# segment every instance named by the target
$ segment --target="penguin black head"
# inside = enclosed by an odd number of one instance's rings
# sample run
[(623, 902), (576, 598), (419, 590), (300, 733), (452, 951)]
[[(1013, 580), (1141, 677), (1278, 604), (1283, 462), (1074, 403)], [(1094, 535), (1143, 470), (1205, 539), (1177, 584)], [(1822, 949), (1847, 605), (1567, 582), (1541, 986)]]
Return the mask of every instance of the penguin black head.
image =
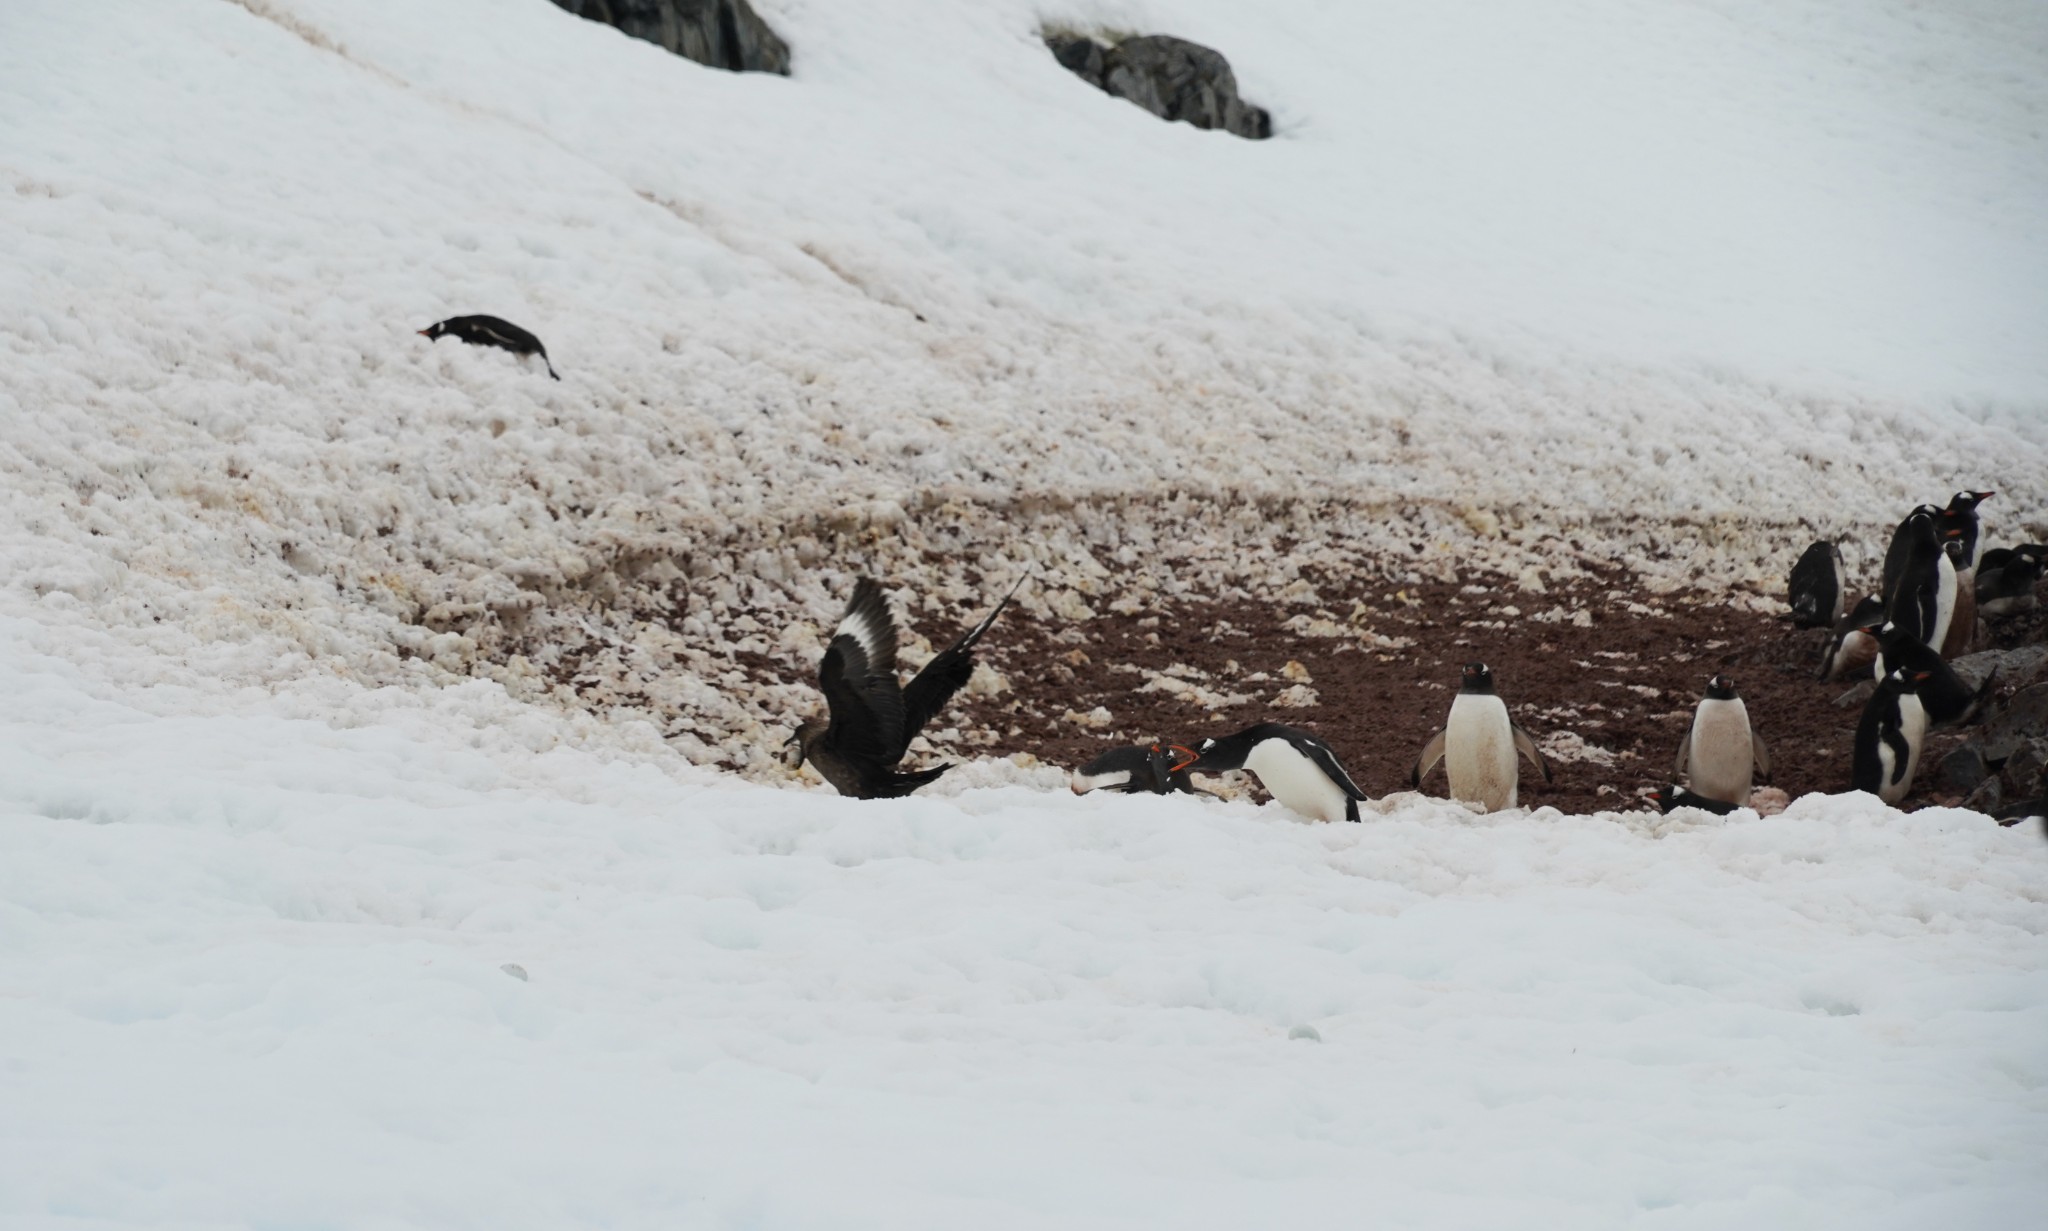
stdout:
[(1965, 515), (1973, 512), (1978, 504), (1996, 494), (1991, 491), (1977, 492), (1965, 490), (1954, 494), (1945, 512), (1952, 514)]
[(1729, 700), (1738, 698), (1733, 679), (1725, 674), (1718, 674), (1709, 680), (1706, 694), (1707, 698), (1715, 700)]
[(1489, 666), (1483, 662), (1474, 661), (1464, 665), (1461, 672), (1461, 692), (1473, 694), (1491, 694), (1495, 691), (1492, 674)]
[[(1195, 749), (1180, 744), (1164, 743), (1154, 743), (1151, 747), (1152, 753), (1161, 757), (1167, 761), (1165, 772), (1170, 775), (1182, 772), (1199, 760), (1201, 754)], [(1205, 748), (1216, 741), (1211, 739), (1203, 741)]]
[(1968, 558), (1968, 549), (1962, 539), (1964, 531), (1960, 528), (1950, 528), (1942, 548), (1957, 568), (1963, 568)]
[(448, 326), (448, 321), (439, 321), (424, 329), (417, 331), (419, 335), (433, 340), (438, 338), (447, 332)]

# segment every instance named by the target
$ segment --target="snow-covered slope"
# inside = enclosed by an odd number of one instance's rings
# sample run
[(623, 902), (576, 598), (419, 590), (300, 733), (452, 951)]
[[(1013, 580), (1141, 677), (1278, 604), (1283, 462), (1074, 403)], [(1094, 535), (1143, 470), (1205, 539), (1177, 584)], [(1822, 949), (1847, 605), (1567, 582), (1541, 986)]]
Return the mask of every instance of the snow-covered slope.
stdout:
[[(707, 71), (536, 0), (6, 0), (0, 25), (0, 1223), (11, 1226), (1471, 1226), (2016, 1226), (2041, 1207), (2048, 849), (1972, 814), (1812, 796), (1775, 818), (1490, 816), (1397, 796), (1360, 826), (1310, 827), (1248, 804), (1066, 797), (1054, 771), (990, 761), (954, 770), (942, 796), (875, 805), (753, 786), (690, 762), (765, 757), (810, 695), (734, 664), (804, 660), (855, 570), (888, 576), (936, 628), (1027, 567), (1031, 611), (1275, 591), (1305, 562), (1385, 576), (1494, 568), (1534, 583), (1619, 559), (1653, 585), (1768, 586), (1815, 530), (1873, 541), (1903, 507), (1966, 484), (2000, 489), (1992, 535), (2048, 531), (2044, 21), (2037, 4), (1185, 3), (760, 3), (796, 52), (791, 79)], [(1037, 38), (1042, 26), (1171, 32), (1220, 47), (1280, 135), (1260, 144), (1162, 123), (1062, 73)], [(438, 317), (482, 310), (534, 328), (564, 374), (412, 332)]]
[[(2040, 86), (2048, 61), (2039, 6), (1639, 5), (1110, 5), (1041, 9), (1012, 1), (762, 6), (797, 49), (792, 79), (709, 71), (536, 0), (131, 0), (90, 6), (19, 0), (0, 14), (0, 222), (12, 240), (0, 258), (0, 567), (8, 610), (115, 631), (148, 679), (205, 658), (203, 677), (273, 687), (325, 673), (374, 684), (481, 674), (534, 693), (569, 671), (677, 680), (661, 698), (720, 730), (745, 729), (792, 699), (706, 689), (734, 646), (778, 654), (783, 624), (824, 614), (861, 564), (956, 606), (984, 595), (981, 573), (1036, 567), (1053, 610), (1100, 597), (1102, 551), (1171, 592), (1264, 591), (1280, 539), (1432, 571), (1621, 558), (1665, 579), (1770, 586), (1813, 530), (1873, 537), (1906, 506), (1965, 484), (2000, 488), (2005, 518), (2042, 516), (2048, 371), (2039, 288), (2048, 282)], [(1062, 73), (1036, 38), (1044, 24), (1171, 31), (1222, 47), (1281, 134), (1260, 144), (1161, 122)], [(462, 311), (496, 311), (541, 333), (567, 379), (412, 331)]]
[(478, 713), (405, 709), (360, 730), (266, 713), (195, 721), (90, 698), (75, 667), (23, 651), (11, 620), (0, 635), (0, 1223), (12, 1228), (204, 1226), (789, 1228), (1399, 1226), (1994, 1228), (2028, 1225), (2048, 1193), (2039, 1158), (2048, 1080), (2048, 843), (1964, 811), (1891, 812), (1867, 796), (1809, 797), (1778, 817), (1473, 815), (1439, 800), (1389, 799), (1361, 826), (1291, 823), (1279, 809), (998, 789), (879, 805), (698, 781), (535, 744)]

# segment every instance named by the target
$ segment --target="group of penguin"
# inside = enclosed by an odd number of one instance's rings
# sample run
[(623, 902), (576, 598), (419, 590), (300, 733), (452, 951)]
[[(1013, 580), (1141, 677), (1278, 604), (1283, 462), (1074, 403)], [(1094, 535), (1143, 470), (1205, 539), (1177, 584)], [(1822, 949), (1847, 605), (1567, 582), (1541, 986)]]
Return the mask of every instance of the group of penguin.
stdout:
[[(1996, 672), (1972, 688), (1947, 663), (1972, 644), (1978, 614), (2003, 615), (2031, 608), (2048, 559), (2048, 544), (2027, 544), (1979, 553), (1979, 505), (1994, 492), (1957, 491), (1946, 507), (1919, 505), (1896, 527), (1886, 552), (1880, 589), (1850, 606), (1841, 551), (1832, 541), (1814, 542), (1791, 571), (1788, 594), (1794, 625), (1833, 629), (1817, 675), (1827, 681), (1869, 670), (1877, 683), (1857, 725), (1850, 785), (1896, 805), (1910, 791), (1928, 730), (1966, 723), (1978, 713), (1996, 685)], [(788, 742), (798, 768), (808, 760), (840, 793), (866, 799), (902, 796), (939, 778), (950, 765), (909, 772), (898, 770), (910, 742), (972, 676), (974, 648), (1016, 591), (903, 686), (896, 677), (896, 627), (886, 599), (873, 579), (861, 578), (820, 664), (818, 683), (827, 700), (827, 718), (805, 720)], [(1264, 721), (1231, 735), (1191, 745), (1163, 742), (1113, 749), (1072, 775), (1074, 792), (1197, 793), (1191, 773), (1249, 770), (1282, 805), (1312, 819), (1357, 821), (1364, 794), (1323, 739), (1296, 727)], [(1511, 720), (1485, 663), (1468, 663), (1444, 727), (1427, 743), (1410, 775), (1416, 787), (1442, 762), (1451, 796), (1493, 811), (1517, 806), (1520, 754), (1550, 782), (1550, 767), (1525, 731)], [(1748, 803), (1755, 775), (1770, 776), (1770, 757), (1729, 677), (1716, 674), (1701, 700), (1672, 771), (1686, 782), (1661, 787), (1651, 796), (1664, 812), (1692, 806), (1723, 814)], [(551, 378), (560, 379), (536, 335), (496, 316), (470, 315), (443, 319), (418, 332), (432, 341), (444, 336), (541, 358)]]
[(1834, 681), (1868, 671), (1877, 683), (1858, 722), (1850, 785), (1896, 805), (1910, 791), (1928, 730), (1965, 724), (1977, 716), (1998, 682), (1996, 669), (1973, 688), (1947, 662), (1972, 647), (1979, 614), (2001, 616), (2034, 608), (2048, 545), (2028, 544), (1979, 553), (1979, 505), (1994, 492), (1957, 491), (1946, 507), (1919, 505), (1896, 527), (1886, 552), (1879, 591), (1849, 606), (1840, 550), (1827, 540), (1812, 544), (1795, 565), (1788, 586), (1794, 624), (1833, 629), (1818, 670), (1818, 678)]
[[(1793, 622), (1802, 627), (1833, 627), (1819, 674), (1829, 680), (1870, 669), (1877, 684), (1858, 723), (1850, 785), (1896, 805), (1910, 791), (1928, 730), (1967, 722), (1980, 710), (1996, 684), (1996, 673), (1972, 688), (1946, 662), (1971, 644), (1978, 611), (1997, 616), (2030, 608), (2048, 556), (2048, 546), (2032, 544), (1980, 554), (1977, 506), (1994, 493), (1961, 491), (1943, 508), (1922, 504), (1899, 524), (1888, 547), (1880, 592), (1849, 606), (1841, 553), (1832, 542), (1817, 542), (1798, 559), (1788, 585)], [(802, 722), (787, 743), (797, 768), (807, 761), (841, 793), (866, 799), (903, 796), (939, 778), (951, 765), (906, 772), (899, 768), (911, 741), (971, 677), (976, 647), (1017, 592), (1017, 586), (904, 686), (897, 678), (895, 619), (878, 583), (862, 577), (825, 651), (817, 679), (828, 713)], [(1073, 792), (1201, 793), (1191, 774), (1248, 771), (1283, 806), (1311, 820), (1358, 821), (1364, 794), (1327, 743), (1307, 730), (1263, 721), (1227, 736), (1186, 743), (1163, 741), (1112, 749), (1071, 775)], [(1489, 812), (1517, 807), (1520, 757), (1550, 782), (1551, 768), (1529, 735), (1512, 720), (1486, 663), (1466, 663), (1444, 726), (1426, 743), (1409, 776), (1418, 789), (1442, 763), (1450, 796)], [(1663, 812), (1690, 806), (1723, 815), (1749, 803), (1755, 781), (1771, 775), (1771, 757), (1730, 677), (1712, 677), (1673, 765), (1674, 781), (1651, 794)]]
[[(951, 765), (906, 772), (899, 767), (911, 741), (971, 677), (975, 648), (1014, 596), (1021, 579), (986, 616), (925, 665), (906, 687), (897, 676), (898, 633), (889, 604), (873, 578), (861, 577), (822, 657), (817, 678), (827, 714), (802, 721), (786, 743), (795, 769), (807, 762), (842, 794), (866, 799), (900, 797), (938, 779)], [(1359, 821), (1359, 803), (1368, 799), (1327, 743), (1312, 733), (1280, 723), (1261, 722), (1231, 735), (1187, 744), (1162, 741), (1108, 751), (1072, 775), (1072, 791), (1209, 794), (1194, 786), (1192, 772), (1250, 771), (1280, 804), (1315, 821)], [(1442, 763), (1450, 795), (1489, 812), (1517, 807), (1520, 756), (1550, 782), (1550, 766), (1527, 732), (1512, 720), (1486, 663), (1466, 663), (1445, 724), (1427, 743), (1410, 773), (1417, 788)], [(1677, 762), (1691, 787), (1671, 786), (1657, 794), (1664, 809), (1691, 805), (1725, 813), (1748, 800), (1755, 771), (1770, 772), (1768, 756), (1727, 676), (1713, 679)]]

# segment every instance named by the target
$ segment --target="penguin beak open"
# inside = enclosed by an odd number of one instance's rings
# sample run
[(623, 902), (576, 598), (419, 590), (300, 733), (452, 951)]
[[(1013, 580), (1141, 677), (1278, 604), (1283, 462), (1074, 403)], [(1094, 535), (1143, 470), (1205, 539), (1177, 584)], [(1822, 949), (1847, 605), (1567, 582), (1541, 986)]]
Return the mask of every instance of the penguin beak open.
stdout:
[(1170, 744), (1165, 747), (1179, 759), (1169, 767), (1169, 774), (1178, 773), (1188, 768), (1200, 759), (1200, 754), (1185, 746), (1176, 744)]

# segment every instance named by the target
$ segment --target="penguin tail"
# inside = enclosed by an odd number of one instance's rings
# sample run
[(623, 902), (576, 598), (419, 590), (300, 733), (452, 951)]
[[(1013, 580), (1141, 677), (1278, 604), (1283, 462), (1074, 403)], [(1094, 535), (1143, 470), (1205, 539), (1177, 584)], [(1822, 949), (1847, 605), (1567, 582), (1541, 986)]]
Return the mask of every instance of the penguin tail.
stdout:
[(543, 359), (549, 375), (555, 380), (560, 381), (561, 377), (552, 367), (551, 363), (544, 354)]

